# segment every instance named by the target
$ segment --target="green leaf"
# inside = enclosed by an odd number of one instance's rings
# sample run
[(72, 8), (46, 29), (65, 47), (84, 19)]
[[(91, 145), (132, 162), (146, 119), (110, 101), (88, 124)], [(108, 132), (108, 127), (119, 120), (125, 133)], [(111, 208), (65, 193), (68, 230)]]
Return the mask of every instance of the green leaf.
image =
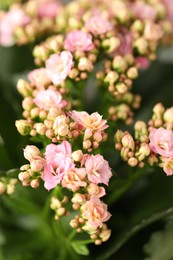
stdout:
[(89, 255), (89, 251), (86, 245), (81, 242), (83, 241), (75, 241), (71, 243), (72, 246), (75, 252), (80, 255)]
[(144, 259), (146, 260), (169, 260), (173, 259), (173, 248), (172, 244), (173, 230), (173, 222), (168, 222), (168, 223), (166, 226), (165, 230), (156, 232), (152, 234), (148, 243), (144, 246), (144, 251), (147, 253), (148, 257)]

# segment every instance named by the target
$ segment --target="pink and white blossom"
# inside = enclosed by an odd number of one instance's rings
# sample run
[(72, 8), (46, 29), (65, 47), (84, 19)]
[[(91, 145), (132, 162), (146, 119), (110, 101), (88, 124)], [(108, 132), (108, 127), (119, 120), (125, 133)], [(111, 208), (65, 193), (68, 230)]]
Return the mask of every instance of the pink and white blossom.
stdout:
[(73, 169), (75, 166), (72, 159), (71, 158), (71, 146), (69, 142), (68, 141), (64, 141), (59, 145), (57, 145), (51, 144), (46, 147), (45, 157), (46, 161), (45, 167), (42, 176), (43, 181), (44, 179), (44, 185), (47, 190), (49, 190), (57, 186), (61, 181), (65, 173), (71, 169)]
[(64, 45), (65, 49), (72, 52), (79, 50), (80, 51), (89, 51), (94, 48), (94, 45), (92, 41), (92, 37), (91, 34), (85, 32), (80, 30), (74, 30), (76, 31), (72, 31), (67, 34)]
[(72, 190), (74, 192), (75, 192), (79, 189), (86, 186), (87, 184), (85, 180), (84, 181), (86, 174), (85, 168), (75, 168), (66, 172), (63, 177), (62, 182), (62, 186)]
[(61, 108), (65, 106), (66, 106), (67, 102), (64, 100), (62, 100), (62, 98), (61, 94), (57, 91), (51, 90), (52, 89), (49, 89), (45, 90), (41, 90), (37, 92), (36, 96), (33, 100), (34, 103), (41, 109), (43, 109), (47, 111), (54, 107), (55, 108)]
[(142, 69), (146, 69), (150, 66), (150, 62), (146, 57), (138, 56), (140, 57), (136, 57), (135, 60), (138, 67)]
[(62, 6), (60, 2), (56, 0), (38, 0), (40, 1), (36, 0), (38, 1), (37, 12), (38, 17), (42, 19), (45, 18), (51, 18), (51, 19), (56, 17), (61, 9), (61, 5)]
[(90, 129), (94, 131), (102, 131), (108, 128), (107, 121), (102, 119), (102, 116), (97, 113), (98, 112), (92, 113), (90, 116), (87, 112), (83, 111), (79, 112), (74, 110), (70, 113), (71, 118), (78, 123), (85, 129)]
[(89, 181), (96, 184), (100, 183), (104, 183), (104, 184), (108, 185), (109, 180), (112, 175), (111, 170), (107, 161), (99, 154), (95, 155), (92, 155), (86, 159), (85, 164), (86, 171)]
[(50, 79), (48, 78), (46, 69), (44, 68), (37, 68), (39, 69), (35, 69), (28, 74), (28, 77), (31, 83), (32, 83), (40, 89), (45, 87), (44, 86), (49, 84), (50, 83)]
[(172, 130), (168, 130), (161, 127), (157, 129), (153, 128), (150, 133), (149, 137), (150, 141), (149, 145), (151, 150), (152, 151), (157, 154), (161, 155), (165, 157), (173, 157), (173, 132)]
[(143, 20), (149, 20), (154, 21), (156, 18), (157, 14), (155, 9), (151, 6), (145, 3), (140, 2), (136, 2), (131, 6), (132, 8), (133, 14), (134, 14), (136, 18)]
[(73, 64), (73, 58), (71, 52), (67, 51), (64, 51), (59, 54), (52, 54), (48, 60), (46, 62), (46, 68), (47, 74), (51, 81), (56, 85), (57, 85), (64, 81), (67, 77), (68, 76)]
[(30, 17), (25, 14), (23, 10), (17, 8), (13, 8), (15, 9), (12, 9), (5, 14), (4, 15), (0, 20), (0, 45), (7, 46), (7, 47), (13, 45), (14, 43), (14, 32), (16, 27), (25, 25), (26, 24), (30, 22)]
[(121, 34), (120, 32), (119, 36), (118, 34), (120, 41), (120, 45), (116, 51), (119, 54), (123, 56), (127, 54), (132, 53), (133, 50), (132, 45), (133, 41), (131, 32), (127, 31), (126, 32), (124, 28)]
[(85, 25), (86, 29), (94, 35), (98, 35), (106, 33), (112, 30), (113, 29), (113, 25), (108, 21), (109, 20), (100, 15), (96, 15), (91, 17), (86, 21)]
[(104, 222), (105, 222), (109, 219), (111, 215), (107, 210), (107, 205), (100, 201), (101, 200), (97, 197), (92, 197), (90, 200), (85, 202), (81, 207), (82, 217), (87, 220), (88, 224), (95, 228), (102, 227), (103, 223)]

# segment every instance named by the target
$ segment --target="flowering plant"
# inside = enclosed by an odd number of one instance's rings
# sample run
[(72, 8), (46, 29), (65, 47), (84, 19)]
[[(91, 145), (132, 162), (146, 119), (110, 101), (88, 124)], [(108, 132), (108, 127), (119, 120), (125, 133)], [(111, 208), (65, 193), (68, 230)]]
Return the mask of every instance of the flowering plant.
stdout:
[[(172, 0), (112, 0), (108, 2), (104, 0), (77, 0), (64, 4), (57, 0), (22, 1), (4, 2), (0, 14), (0, 51), (3, 66), (0, 70), (2, 77), (2, 104), (1, 120), (5, 119), (0, 131), (0, 153), (1, 157), (0, 180), (1, 208), (0, 219), (2, 226), (0, 233), (0, 255), (2, 259), (51, 259), (89, 259), (109, 259), (113, 258), (130, 259), (172, 259), (173, 255), (172, 247), (168, 243), (172, 234), (173, 200), (172, 186), (173, 164), (173, 114), (171, 85), (173, 81), (172, 70), (173, 17)], [(164, 243), (165, 251), (161, 251), (159, 243)], [(153, 114), (149, 113), (153, 106)]]

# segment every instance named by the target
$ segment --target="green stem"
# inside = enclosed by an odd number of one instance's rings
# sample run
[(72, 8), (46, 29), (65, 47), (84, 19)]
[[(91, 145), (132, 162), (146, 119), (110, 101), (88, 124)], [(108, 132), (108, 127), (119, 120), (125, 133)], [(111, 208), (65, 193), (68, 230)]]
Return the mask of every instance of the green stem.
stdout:
[(154, 222), (173, 214), (173, 208), (170, 208), (161, 212), (155, 213), (149, 218), (148, 219), (144, 219), (138, 224), (133, 227), (132, 228), (131, 230), (122, 235), (118, 242), (116, 240), (111, 244), (111, 248), (108, 249), (110, 250), (106, 252), (97, 258), (95, 259), (100, 260), (108, 259), (120, 249), (128, 240), (141, 230)]

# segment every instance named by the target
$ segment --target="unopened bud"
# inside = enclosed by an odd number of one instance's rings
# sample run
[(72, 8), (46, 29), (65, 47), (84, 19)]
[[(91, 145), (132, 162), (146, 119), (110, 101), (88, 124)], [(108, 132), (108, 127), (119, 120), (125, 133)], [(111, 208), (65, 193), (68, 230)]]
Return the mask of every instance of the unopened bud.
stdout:
[(32, 124), (26, 120), (16, 120), (15, 124), (19, 133), (22, 135), (29, 135), (32, 128)]
[(165, 122), (168, 123), (172, 123), (173, 125), (173, 107), (171, 107), (171, 108), (166, 110), (163, 116)]
[(119, 74), (115, 71), (109, 71), (104, 79), (104, 82), (108, 82), (109, 84), (113, 84), (118, 80), (119, 76)]
[(132, 67), (128, 69), (127, 74), (128, 78), (133, 79), (135, 79), (138, 75), (138, 71), (136, 67)]
[(115, 56), (114, 60), (113, 58), (113, 63), (112, 65), (115, 70), (120, 73), (124, 72), (127, 68), (127, 64), (123, 57), (121, 56)]
[(135, 167), (138, 163), (138, 162), (137, 158), (133, 157), (131, 157), (130, 159), (129, 157), (128, 163), (131, 167)]
[(72, 159), (77, 162), (80, 162), (82, 160), (83, 156), (83, 152), (81, 150), (76, 150), (78, 151), (74, 151), (72, 154)]
[(39, 179), (33, 179), (32, 181), (31, 179), (30, 186), (33, 188), (38, 188), (40, 183), (39, 184)]
[(126, 133), (122, 138), (122, 140), (121, 141), (124, 148), (128, 148), (132, 150), (133, 152), (135, 148), (135, 143), (133, 137), (128, 133)]

